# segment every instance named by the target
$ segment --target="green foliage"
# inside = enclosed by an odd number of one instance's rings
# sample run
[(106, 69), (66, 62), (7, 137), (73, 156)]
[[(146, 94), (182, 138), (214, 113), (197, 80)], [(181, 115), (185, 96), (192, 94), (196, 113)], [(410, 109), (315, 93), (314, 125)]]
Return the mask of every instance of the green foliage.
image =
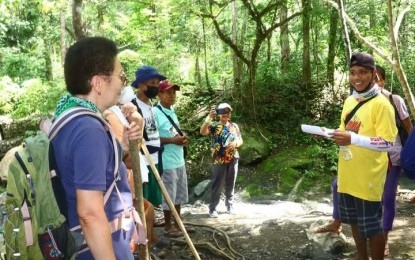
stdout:
[(5, 48), (0, 51), (1, 52), (0, 57), (3, 57), (3, 62), (0, 68), (0, 75), (7, 75), (11, 78), (16, 82), (21, 83), (26, 79), (35, 78), (39, 76), (43, 76), (47, 74), (47, 69), (44, 57), (41, 58), (29, 53), (19, 53), (10, 49)]
[(20, 86), (13, 82), (11, 78), (7, 76), (5, 76), (1, 78), (0, 85), (0, 96), (2, 97), (0, 100), (0, 114), (7, 114), (13, 111), (16, 107), (15, 108), (15, 103), (23, 92), (20, 87)]
[(277, 77), (271, 73), (273, 67), (266, 67), (264, 71), (259, 70), (258, 79), (256, 86), (256, 104), (265, 104), (256, 107), (257, 117), (257, 121), (261, 124), (266, 125), (271, 131), (279, 133), (285, 133), (287, 140), (291, 139), (292, 135), (298, 135), (300, 124), (317, 117), (319, 113), (317, 104), (322, 97), (322, 91), (323, 85), (315, 84), (306, 87), (297, 74), (291, 74)]
[(48, 84), (44, 84), (39, 80), (35, 79), (29, 80), (24, 82), (22, 87), (19, 86), (11, 81), (9, 77), (4, 77), (0, 83), (0, 95), (5, 98), (0, 101), (0, 112), (5, 114), (10, 113), (13, 118), (20, 118), (37, 113), (44, 114), (49, 114), (54, 111), (58, 99), (62, 96), (65, 91), (62, 82), (52, 86)]
[(52, 69), (50, 65), (51, 56), (54, 46), (59, 46), (59, 30), (55, 30), (59, 27), (59, 16), (38, 12), (42, 9), (39, 1), (12, 1), (6, 0), (0, 2), (0, 7), (2, 11), (0, 17), (0, 61), (2, 65), (0, 68), (0, 75), (7, 75), (19, 84), (28, 79), (34, 78), (51, 79)]
[[(343, 101), (347, 93), (347, 64), (340, 27), (335, 52), (335, 86), (327, 84), (326, 69), (331, 7), (322, 1), (312, 0), (310, 52), (312, 74), (311, 85), (304, 85), (302, 72), (303, 58), (302, 18), (298, 17), (289, 22), (290, 47), (288, 72), (281, 71), (281, 61), (280, 30), (274, 30), (258, 51), (255, 85), (253, 89), (243, 86), (249, 75), (246, 65), (242, 66), (239, 82), (235, 84), (233, 77), (233, 50), (220, 39), (208, 15), (211, 11), (223, 31), (238, 47), (244, 56), (249, 58), (258, 34), (255, 24), (249, 16), (247, 8), (242, 2), (169, 0), (155, 1), (115, 1), (96, 0), (83, 2), (82, 18), (87, 36), (106, 36), (116, 41), (121, 51), (119, 57), (128, 77), (132, 82), (136, 68), (142, 65), (152, 65), (173, 82), (178, 83), (182, 88), (175, 106), (183, 128), (191, 138), (188, 158), (192, 167), (209, 160), (209, 139), (199, 135), (199, 128), (211, 105), (229, 101), (235, 109), (232, 118), (253, 128), (265, 128), (273, 134), (268, 136), (273, 154), (294, 147), (313, 146), (310, 157), (320, 163), (287, 170), (288, 186), (281, 189), (289, 190), (294, 180), (304, 176), (300, 189), (308, 185), (308, 180), (317, 178), (323, 173), (332, 176), (336, 163), (336, 147), (329, 141), (316, 141), (300, 131), (300, 124), (304, 123), (337, 128)], [(0, 96), (0, 114), (12, 114), (16, 119), (35, 113), (50, 113), (55, 107), (57, 99), (65, 92), (64, 87), (60, 54), (62, 48), (66, 48), (74, 42), (70, 2), (61, 0), (54, 1), (2, 0), (0, 4)], [(385, 1), (377, 0), (366, 2), (353, 0), (344, 2), (348, 17), (358, 17), (356, 24), (362, 35), (371, 41), (390, 58), (391, 51), (387, 29), (388, 21)], [(415, 12), (407, 12), (398, 33), (402, 65), (413, 89), (415, 85), (415, 71), (411, 69), (415, 64), (415, 32), (412, 25), (415, 20)], [(385, 67), (388, 75), (387, 80), (395, 93), (403, 95), (397, 79), (388, 63), (375, 55), (376, 61)], [(279, 7), (263, 16), (264, 28), (280, 19)], [(350, 37), (353, 51), (370, 51), (362, 45), (351, 32)], [(290, 14), (302, 9), (300, 2), (291, 0), (285, 3)], [(256, 10), (260, 12), (272, 1), (253, 1)], [(401, 3), (394, 3), (395, 17), (402, 8)], [(251, 95), (255, 97), (248, 102), (242, 101), (241, 97)], [(59, 16), (64, 13), (64, 28), (62, 31)], [(238, 27), (237, 38), (233, 40), (232, 29)], [(206, 170), (192, 173), (207, 177)], [(249, 189), (252, 194), (261, 186), (253, 186)], [(66, 46), (61, 46), (61, 32), (66, 42)], [(238, 19), (237, 24), (233, 24), (234, 11)], [(255, 110), (255, 118), (246, 114)]]

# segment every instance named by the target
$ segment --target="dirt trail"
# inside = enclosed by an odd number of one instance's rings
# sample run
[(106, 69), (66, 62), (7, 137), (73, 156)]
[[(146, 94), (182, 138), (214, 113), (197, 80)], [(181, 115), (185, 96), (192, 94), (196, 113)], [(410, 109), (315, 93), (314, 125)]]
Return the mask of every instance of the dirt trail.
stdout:
[[(327, 221), (331, 220), (331, 195), (328, 194), (315, 200), (305, 200), (301, 203), (286, 201), (259, 201), (255, 203), (244, 202), (237, 198), (235, 206), (236, 214), (226, 214), (223, 202), (218, 206), (219, 218), (213, 219), (207, 215), (207, 205), (201, 201), (183, 208), (183, 216), (186, 222), (202, 224), (224, 230), (230, 238), (232, 247), (246, 259), (272, 260), (277, 259), (351, 259), (355, 250), (350, 229), (346, 224), (343, 229), (343, 234), (347, 237), (348, 248), (340, 254), (331, 254), (320, 250), (315, 244), (308, 240), (306, 233), (312, 223), (318, 220)], [(400, 186), (401, 190), (397, 199), (398, 203), (397, 214), (394, 224), (394, 230), (389, 234), (390, 256), (384, 259), (415, 259), (415, 204), (406, 202), (415, 189), (415, 181), (410, 181), (403, 179)], [(199, 227), (195, 233), (189, 234), (193, 243), (210, 242), (221, 248), (225, 248), (226, 242), (218, 232), (213, 233), (207, 229)], [(166, 251), (167, 255), (164, 259), (194, 259), (189, 250), (178, 244), (174, 244)], [(220, 257), (200, 248), (201, 259), (228, 259), (225, 257)], [(163, 229), (158, 227), (157, 232), (163, 237)], [(232, 259), (244, 259), (235, 254)]]

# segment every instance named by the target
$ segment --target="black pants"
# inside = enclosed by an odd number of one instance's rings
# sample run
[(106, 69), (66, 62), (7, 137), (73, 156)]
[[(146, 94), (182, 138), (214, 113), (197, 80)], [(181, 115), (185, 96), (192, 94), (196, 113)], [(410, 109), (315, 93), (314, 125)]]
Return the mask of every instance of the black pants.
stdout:
[(234, 193), (234, 189), (237, 176), (238, 168), (238, 160), (236, 157), (233, 161), (227, 164), (214, 164), (212, 167), (211, 195), (209, 207), (209, 211), (214, 211), (219, 203), (221, 191), (224, 185), (225, 187), (225, 205), (228, 207), (232, 206), (233, 202)]

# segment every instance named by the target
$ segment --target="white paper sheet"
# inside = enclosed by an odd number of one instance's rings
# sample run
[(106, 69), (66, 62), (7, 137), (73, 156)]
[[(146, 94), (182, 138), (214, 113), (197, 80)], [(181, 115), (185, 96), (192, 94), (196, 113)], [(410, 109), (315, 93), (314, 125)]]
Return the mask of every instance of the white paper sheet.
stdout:
[(330, 134), (335, 131), (332, 129), (327, 128), (323, 127), (310, 125), (302, 124), (301, 127), (302, 131), (306, 133), (312, 134), (319, 135), (323, 136), (327, 138), (331, 138), (331, 136)]

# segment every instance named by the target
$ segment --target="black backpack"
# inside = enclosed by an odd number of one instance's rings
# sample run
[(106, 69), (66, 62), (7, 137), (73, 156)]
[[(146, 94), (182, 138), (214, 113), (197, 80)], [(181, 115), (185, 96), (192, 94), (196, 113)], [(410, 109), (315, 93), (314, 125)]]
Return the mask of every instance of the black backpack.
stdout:
[(390, 102), (392, 105), (394, 109), (395, 113), (395, 117), (396, 125), (402, 146), (403, 148), (405, 145), (406, 141), (408, 138), (408, 133), (405, 128), (400, 117), (399, 116), (398, 112), (393, 99), (393, 95), (391, 94), (389, 97)]

